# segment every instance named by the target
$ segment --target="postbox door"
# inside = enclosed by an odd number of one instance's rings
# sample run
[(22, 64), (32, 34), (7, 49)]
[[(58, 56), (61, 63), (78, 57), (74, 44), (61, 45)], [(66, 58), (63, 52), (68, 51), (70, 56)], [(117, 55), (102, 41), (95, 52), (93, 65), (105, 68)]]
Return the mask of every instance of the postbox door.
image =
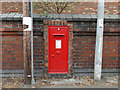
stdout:
[(48, 61), (49, 65), (48, 72), (51, 73), (68, 73), (68, 48), (69, 44), (68, 46), (69, 42), (69, 27), (67, 26), (61, 26), (63, 27), (59, 26), (49, 26), (49, 39), (48, 43), (49, 41), (49, 47), (48, 45), (49, 49), (48, 53), (49, 55), (48, 54), (49, 58), (49, 63)]

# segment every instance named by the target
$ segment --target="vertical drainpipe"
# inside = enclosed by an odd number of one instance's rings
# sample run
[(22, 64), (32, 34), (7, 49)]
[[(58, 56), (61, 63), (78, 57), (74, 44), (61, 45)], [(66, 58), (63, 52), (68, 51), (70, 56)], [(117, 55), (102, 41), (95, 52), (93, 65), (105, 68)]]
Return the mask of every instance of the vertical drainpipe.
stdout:
[(32, 77), (31, 84), (34, 84), (35, 83), (34, 76), (34, 71), (33, 58), (33, 11), (32, 4), (32, 0), (31, 1), (31, 19), (32, 17), (31, 23), (32, 27), (31, 25), (31, 73)]

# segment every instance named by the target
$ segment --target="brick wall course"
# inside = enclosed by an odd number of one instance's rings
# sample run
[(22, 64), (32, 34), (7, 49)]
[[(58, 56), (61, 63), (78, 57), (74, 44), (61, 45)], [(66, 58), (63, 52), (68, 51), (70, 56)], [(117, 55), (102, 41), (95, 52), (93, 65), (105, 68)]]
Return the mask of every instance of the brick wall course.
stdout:
[[(89, 22), (85, 21), (87, 22), (68, 22), (68, 23), (70, 27), (70, 32), (73, 31), (73, 37), (70, 37), (74, 40), (72, 41), (71, 41), (70, 45), (73, 45), (73, 50), (71, 59), (72, 57), (73, 59), (73, 72), (72, 70), (73, 74), (75, 69), (76, 70), (81, 69), (81, 70), (88, 69), (93, 69), (94, 67), (95, 46), (96, 30), (96, 23), (98, 22)], [(3, 68), (3, 70), (19, 70), (24, 69), (23, 50), (23, 41), (22, 23), (21, 21), (3, 21), (2, 28), (3, 26), (2, 37), (2, 43), (3, 49), (2, 47), (3, 58), (2, 62)], [(116, 69), (119, 67), (118, 62), (119, 44), (120, 38), (118, 38), (119, 33), (119, 28), (120, 26), (118, 22), (105, 22), (104, 30), (103, 55), (103, 61), (102, 68), (105, 69)], [(42, 37), (44, 36), (43, 32), (45, 27), (47, 26), (43, 26), (43, 22), (39, 21), (34, 21), (34, 67), (35, 65), (34, 69), (39, 71), (36, 73), (38, 74), (42, 71), (46, 72), (45, 71), (45, 69), (47, 68), (43, 67), (48, 65), (43, 62), (47, 62), (47, 59), (43, 59), (45, 58), (44, 53), (45, 53), (45, 49), (44, 49), (46, 46), (44, 42), (46, 42), (44, 38), (48, 38), (46, 37)], [(15, 28), (10, 30), (4, 29), (5, 27), (6, 29), (6, 25), (8, 29), (10, 28)], [(48, 54), (47, 51), (46, 54)]]
[[(97, 14), (97, 2), (80, 2), (80, 4), (75, 4), (77, 3), (72, 4), (75, 6), (71, 9), (74, 9), (74, 10), (70, 12), (68, 11), (63, 11), (63, 14)], [(19, 14), (20, 12), (22, 15), (23, 11), (23, 3), (21, 2), (2, 2), (2, 13), (8, 13), (13, 10), (17, 10)], [(115, 14), (115, 15), (119, 14), (118, 7), (119, 2), (105, 2), (105, 14)], [(36, 8), (33, 10), (35, 14), (36, 12), (37, 14), (41, 12), (39, 12), (40, 9), (42, 13), (42, 10), (40, 8)], [(71, 8), (71, 6), (69, 7)]]
[(16, 69), (20, 70), (18, 69), (23, 69), (23, 63), (24, 65), (23, 56), (23, 52), (22, 43), (23, 45), (22, 40), (22, 36), (3, 36), (2, 39), (2, 59), (3, 57), (2, 64), (3, 70), (5, 70), (14, 69), (12, 70)]
[[(94, 69), (94, 63), (95, 49), (95, 45), (96, 35), (95, 37), (96, 30), (95, 32), (96, 28), (96, 24), (98, 23), (94, 22), (75, 22), (74, 25), (74, 32), (73, 49), (74, 47), (73, 52), (74, 69), (74, 70), (77, 69)], [(105, 69), (112, 69), (117, 68), (119, 67), (118, 62), (119, 41), (120, 39), (118, 35), (118, 33), (120, 33), (118, 30), (119, 30), (119, 26), (120, 27), (118, 22), (105, 22), (104, 30), (103, 47), (103, 61), (102, 68)], [(81, 33), (83, 34), (80, 34)], [(117, 34), (114, 34), (115, 33)]]

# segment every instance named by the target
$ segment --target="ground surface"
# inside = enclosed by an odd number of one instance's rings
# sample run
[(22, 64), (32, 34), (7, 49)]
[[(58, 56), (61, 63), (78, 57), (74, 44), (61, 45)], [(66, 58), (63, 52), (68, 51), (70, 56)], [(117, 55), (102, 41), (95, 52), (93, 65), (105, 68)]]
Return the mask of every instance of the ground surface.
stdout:
[(46, 80), (42, 78), (35, 78), (35, 84), (31, 85), (25, 85), (24, 83), (24, 79), (20, 77), (10, 78), (2, 78), (2, 87), (5, 88), (118, 88), (118, 76), (112, 76), (106, 77), (102, 77), (102, 80), (100, 81), (95, 81), (94, 82), (93, 77), (87, 76), (83, 77), (76, 77), (68, 79), (48, 79)]

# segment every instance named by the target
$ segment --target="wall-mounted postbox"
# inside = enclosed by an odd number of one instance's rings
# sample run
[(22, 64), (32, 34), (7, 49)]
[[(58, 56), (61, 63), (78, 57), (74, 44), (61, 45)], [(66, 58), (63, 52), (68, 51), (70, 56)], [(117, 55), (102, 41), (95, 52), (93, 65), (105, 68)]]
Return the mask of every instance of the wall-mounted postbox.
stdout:
[(48, 46), (49, 49), (48, 54), (49, 58), (48, 63), (49, 67), (48, 65), (48, 73), (68, 73), (68, 52), (69, 48), (68, 50), (69, 44), (69, 26), (50, 26), (48, 27), (49, 29), (49, 33), (48, 31), (49, 38), (48, 36), (49, 40), (48, 38), (49, 45)]

